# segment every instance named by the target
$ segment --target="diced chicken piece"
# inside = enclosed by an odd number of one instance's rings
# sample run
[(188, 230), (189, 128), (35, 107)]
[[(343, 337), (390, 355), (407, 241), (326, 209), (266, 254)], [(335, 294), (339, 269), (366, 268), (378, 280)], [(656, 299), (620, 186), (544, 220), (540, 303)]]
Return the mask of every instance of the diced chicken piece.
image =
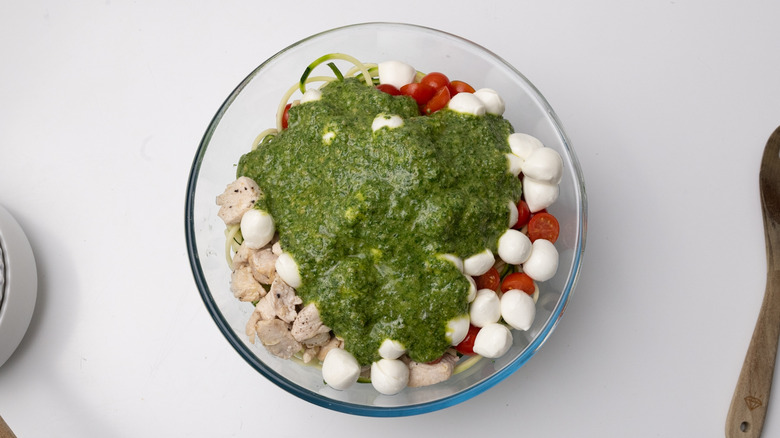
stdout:
[(330, 340), (331, 337), (329, 332), (324, 333), (320, 333), (310, 338), (300, 341), (304, 346), (309, 347), (318, 347), (326, 345)]
[(218, 216), (223, 219), (226, 225), (232, 225), (239, 224), (242, 216), (245, 212), (252, 208), (261, 195), (260, 187), (251, 179), (247, 177), (240, 177), (226, 187), (224, 192), (216, 198), (216, 202), (220, 207), (218, 212)]
[(242, 244), (236, 252), (233, 257), (232, 264), (234, 270), (240, 267), (245, 266), (249, 264), (249, 260), (252, 256), (256, 250)]
[(276, 318), (276, 311), (273, 304), (270, 293), (265, 296), (259, 300), (255, 308), (254, 313), (258, 314), (260, 320), (271, 320)]
[(253, 252), (249, 259), (249, 264), (252, 274), (257, 281), (263, 284), (271, 284), (276, 276), (275, 261), (279, 257), (272, 253), (271, 248), (266, 247), (254, 252)]
[(276, 242), (272, 244), (272, 252), (276, 255), (278, 256), (282, 254), (283, 251), (279, 242), (277, 240)]
[(291, 332), (294, 338), (300, 342), (303, 342), (318, 335), (330, 333), (330, 328), (324, 325), (321, 320), (318, 309), (314, 303), (308, 303), (297, 315), (297, 316), (293, 322)]
[(457, 361), (457, 356), (445, 352), (442, 358), (434, 363), (420, 363), (413, 361), (409, 362), (409, 378), (408, 387), (418, 387), (432, 385), (447, 380), (451, 376)]
[(297, 314), (295, 306), (302, 303), (302, 299), (296, 295), (294, 289), (277, 276), (274, 280), (272, 284), (268, 295), (275, 311), (277, 317), (286, 322), (293, 322)]
[(332, 337), (329, 342), (322, 346), (319, 351), (317, 355), (318, 360), (323, 361), (328, 352), (334, 348), (343, 348), (343, 341), (336, 337)]
[(285, 359), (289, 359), (296, 353), (302, 349), (302, 345), (295, 340), (290, 333), (287, 324), (277, 318), (270, 320), (264, 320), (260, 321), (256, 324), (257, 336), (270, 353)]
[(231, 278), (230, 288), (236, 298), (245, 302), (252, 302), (258, 300), (267, 293), (260, 283), (255, 279), (249, 266), (244, 266), (233, 271)]
[(314, 347), (306, 348), (304, 351), (303, 356), (302, 358), (304, 363), (308, 363), (310, 362), (317, 357), (320, 347)]

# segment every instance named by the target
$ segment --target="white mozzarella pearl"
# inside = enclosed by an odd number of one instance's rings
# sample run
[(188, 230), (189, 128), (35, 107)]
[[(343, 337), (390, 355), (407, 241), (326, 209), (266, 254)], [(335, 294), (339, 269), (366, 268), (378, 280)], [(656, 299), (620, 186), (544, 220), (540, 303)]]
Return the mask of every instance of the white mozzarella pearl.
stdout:
[(482, 101), (488, 114), (501, 115), (505, 112), (505, 102), (496, 91), (488, 88), (483, 88), (474, 92), (474, 95)]
[(481, 328), (476, 337), (473, 348), (474, 352), (486, 358), (497, 358), (503, 356), (509, 349), (512, 345), (513, 339), (512, 335), (509, 329), (502, 324), (496, 323), (491, 323)]
[(484, 274), (492, 267), (495, 262), (495, 258), (490, 249), (485, 249), (484, 251), (471, 256), (464, 260), (464, 273), (473, 276), (478, 276)]
[(397, 359), (382, 359), (371, 364), (371, 380), (372, 384), (377, 391), (386, 395), (392, 395), (396, 394), (402, 390), (407, 386), (409, 377), (409, 369), (405, 363)]
[(469, 303), (473, 302), (476, 297), (477, 292), (477, 288), (475, 280), (469, 275), (464, 276), (469, 282), (470, 283), (469, 290), (467, 298), (467, 300)]
[(508, 170), (513, 176), (517, 177), (521, 173), (524, 164), (524, 160), (513, 153), (508, 153), (506, 154)]
[(445, 335), (447, 339), (453, 346), (457, 345), (464, 340), (469, 330), (470, 320), (469, 315), (462, 315), (462, 316), (451, 319), (447, 324), (445, 331)]
[(464, 269), (464, 264), (462, 259), (459, 257), (455, 255), (451, 254), (442, 254), (438, 256), (444, 260), (451, 262), (462, 274)]
[(454, 111), (466, 114), (469, 114), (477, 116), (481, 116), (485, 114), (486, 108), (483, 102), (477, 97), (473, 93), (461, 92), (452, 97), (448, 103), (448, 108)]
[(300, 286), (302, 282), (298, 265), (289, 253), (284, 252), (276, 259), (275, 266), (277, 273), (281, 279), (291, 287), (296, 288)]
[(345, 350), (340, 348), (333, 348), (328, 352), (323, 361), (322, 366), (322, 376), (324, 381), (331, 387), (338, 390), (343, 390), (347, 389), (357, 381), (360, 375), (361, 368), (354, 356)]
[(508, 227), (511, 228), (516, 224), (518, 220), (519, 214), (517, 207), (517, 205), (512, 201), (508, 201), (509, 217)]
[(336, 133), (333, 131), (328, 131), (323, 134), (322, 139), (324, 144), (329, 145), (331, 144), (333, 140), (336, 136)]
[(533, 242), (530, 257), (523, 264), (523, 272), (536, 281), (542, 282), (551, 279), (555, 274), (558, 268), (559, 258), (558, 252), (553, 243), (544, 239), (538, 239)]
[(416, 70), (411, 65), (398, 61), (386, 61), (378, 64), (378, 73), (380, 84), (388, 84), (400, 89), (401, 87), (414, 81), (416, 74)]
[(509, 146), (513, 153), (524, 160), (528, 158), (533, 151), (543, 147), (543, 144), (536, 138), (530, 135), (522, 133), (514, 133), (509, 135), (508, 140)]
[(477, 327), (482, 327), (490, 323), (494, 323), (498, 321), (501, 315), (500, 306), (500, 300), (496, 292), (490, 289), (480, 289), (477, 293), (475, 299), (470, 305), (469, 311), (470, 323)]
[(249, 209), (242, 217), (240, 223), (240, 229), (244, 240), (244, 244), (249, 248), (256, 249), (263, 247), (271, 241), (275, 232), (275, 225), (272, 216), (265, 211), (254, 209)]
[(501, 315), (505, 322), (509, 324), (512, 328), (519, 330), (528, 330), (534, 321), (536, 308), (533, 298), (525, 292), (517, 289), (513, 289), (503, 293), (501, 300)]
[(526, 159), (522, 169), (524, 175), (537, 181), (544, 182), (551, 184), (558, 184), (561, 180), (563, 164), (560, 154), (556, 151), (550, 148), (544, 147), (536, 150)]
[(514, 229), (509, 229), (498, 239), (498, 254), (500, 258), (508, 264), (517, 265), (524, 263), (530, 255), (532, 246), (529, 238), (523, 233)]
[(396, 115), (387, 115), (381, 114), (376, 116), (372, 123), (372, 131), (376, 132), (378, 130), (384, 127), (391, 129), (399, 127), (403, 125), (403, 120), (400, 116)]
[(534, 213), (546, 208), (553, 204), (558, 199), (559, 193), (559, 186), (556, 184), (551, 184), (535, 180), (526, 176), (524, 176), (522, 184), (524, 196), (526, 202), (531, 212)]
[(303, 94), (300, 100), (301, 104), (308, 102), (316, 101), (321, 99), (322, 94), (320, 90), (315, 88), (308, 88)]
[(400, 342), (393, 340), (389, 339), (385, 339), (380, 346), (378, 351), (381, 357), (385, 359), (396, 359), (403, 355), (406, 351), (405, 347)]

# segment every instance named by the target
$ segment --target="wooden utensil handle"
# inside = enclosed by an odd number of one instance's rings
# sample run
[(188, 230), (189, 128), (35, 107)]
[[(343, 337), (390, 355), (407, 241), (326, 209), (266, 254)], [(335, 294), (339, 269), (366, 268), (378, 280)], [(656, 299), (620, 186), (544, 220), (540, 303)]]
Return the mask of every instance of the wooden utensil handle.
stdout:
[[(731, 403), (726, 422), (726, 438), (759, 438), (763, 428), (771, 389), (780, 333), (780, 270), (772, 270), (767, 277), (767, 287), (762, 305)], [(770, 265), (769, 269), (775, 268)]]
[(12, 431), (10, 428), (3, 419), (1, 415), (0, 417), (0, 438), (16, 438), (16, 436)]

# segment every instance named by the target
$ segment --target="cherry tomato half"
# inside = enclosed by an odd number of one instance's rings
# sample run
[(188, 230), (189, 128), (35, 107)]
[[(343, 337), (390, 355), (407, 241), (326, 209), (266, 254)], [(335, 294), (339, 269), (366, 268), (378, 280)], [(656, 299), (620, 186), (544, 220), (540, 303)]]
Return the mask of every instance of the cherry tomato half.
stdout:
[(443, 87), (446, 87), (450, 82), (447, 76), (442, 73), (436, 72), (432, 72), (425, 75), (419, 82), (432, 87), (436, 90), (438, 90)]
[(521, 290), (532, 296), (535, 291), (535, 287), (533, 279), (526, 274), (519, 272), (509, 274), (505, 277), (501, 285), (502, 292), (514, 289)]
[(451, 97), (449, 91), (449, 90), (446, 86), (439, 89), (433, 97), (423, 106), (422, 110), (423, 114), (429, 115), (447, 106), (448, 103)]
[(448, 86), (451, 96), (453, 96), (461, 92), (474, 93), (475, 89), (468, 84), (462, 81), (455, 80), (450, 82)]
[(436, 89), (426, 84), (420, 83), (410, 83), (401, 87), (400, 92), (401, 94), (412, 97), (416, 101), (418, 105), (425, 105), (436, 93)]
[(523, 199), (517, 204), (518, 214), (518, 219), (517, 223), (512, 227), (515, 229), (520, 229), (526, 225), (529, 221), (531, 217), (531, 213), (527, 203)]
[(401, 91), (399, 89), (392, 85), (388, 84), (381, 84), (376, 86), (377, 89), (391, 95), (396, 96), (401, 95)]
[(499, 273), (495, 267), (491, 267), (486, 273), (479, 276), (475, 278), (477, 289), (489, 289), (497, 291), (501, 283), (501, 279)]
[(532, 216), (528, 224), (528, 237), (532, 242), (538, 239), (546, 239), (553, 243), (556, 241), (559, 235), (560, 227), (558, 221), (552, 214), (545, 212), (538, 212)]
[(477, 326), (470, 325), (466, 337), (455, 347), (458, 352), (464, 355), (473, 355), (475, 354), (473, 350), (474, 342), (477, 335), (480, 330)]
[(282, 117), (282, 129), (287, 129), (288, 127), (289, 113), (290, 107), (291, 109), (292, 104), (288, 103), (285, 107)]

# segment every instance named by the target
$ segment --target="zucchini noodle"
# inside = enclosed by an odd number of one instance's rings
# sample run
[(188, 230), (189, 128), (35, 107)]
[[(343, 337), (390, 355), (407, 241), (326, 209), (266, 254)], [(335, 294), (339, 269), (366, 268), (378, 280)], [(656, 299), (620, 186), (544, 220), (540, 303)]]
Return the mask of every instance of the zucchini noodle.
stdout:
[(483, 357), (479, 355), (475, 355), (470, 357), (466, 360), (458, 364), (454, 369), (452, 374), (453, 376), (469, 369), (482, 359)]
[[(282, 120), (284, 112), (285, 107), (294, 93), (299, 90), (299, 85), (300, 84), (296, 83), (284, 94), (281, 100), (277, 109), (276, 126), (277, 131), (280, 132), (283, 130), (282, 124)], [(336, 80), (336, 78), (327, 76), (317, 76), (315, 77), (310, 77), (304, 80), (306, 83), (315, 82), (330, 82)]]
[(272, 136), (278, 134), (278, 129), (274, 128), (270, 128), (265, 130), (258, 134), (252, 144), (251, 150), (254, 151), (263, 141), (267, 136)]
[(225, 245), (225, 253), (226, 259), (232, 272), (233, 269), (233, 257), (232, 253), (238, 250), (238, 246), (240, 246), (240, 242), (236, 239), (240, 236), (240, 225), (236, 224), (228, 227), (225, 231), (226, 238)]

